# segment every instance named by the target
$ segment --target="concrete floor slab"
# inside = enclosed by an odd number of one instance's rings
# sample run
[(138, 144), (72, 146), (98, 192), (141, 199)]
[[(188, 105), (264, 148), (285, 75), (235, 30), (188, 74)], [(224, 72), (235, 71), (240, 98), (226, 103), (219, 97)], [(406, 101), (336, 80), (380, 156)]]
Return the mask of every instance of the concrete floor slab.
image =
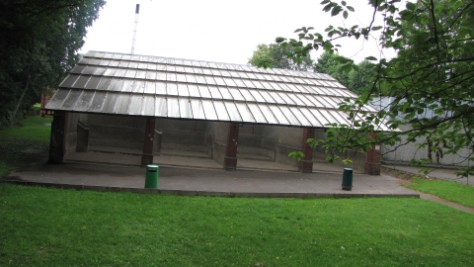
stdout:
[[(195, 195), (259, 196), (274, 197), (321, 197), (325, 196), (340, 197), (397, 196), (420, 197), (417, 193), (401, 186), (399, 180), (393, 177), (384, 175), (378, 176), (372, 176), (360, 174), (354, 174), (353, 181), (353, 187), (351, 191), (341, 190), (342, 173), (315, 172), (311, 174), (304, 174), (296, 172), (247, 170), (227, 171), (220, 169), (186, 168), (182, 167), (160, 167), (159, 186), (158, 192)], [(145, 179), (145, 168), (132, 166), (98, 164), (85, 163), (68, 163), (59, 165), (45, 165), (29, 170), (13, 173), (7, 178), (14, 181), (50, 185), (55, 184), (65, 187), (108, 188), (114, 191), (138, 191), (143, 190)], [(144, 190), (148, 192), (154, 190)]]

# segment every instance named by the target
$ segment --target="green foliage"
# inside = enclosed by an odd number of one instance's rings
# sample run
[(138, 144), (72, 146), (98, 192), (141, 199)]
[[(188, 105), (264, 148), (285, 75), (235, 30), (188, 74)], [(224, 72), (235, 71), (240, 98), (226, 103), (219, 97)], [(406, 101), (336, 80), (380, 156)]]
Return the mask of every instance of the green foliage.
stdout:
[(360, 95), (369, 93), (374, 85), (375, 79), (377, 72), (376, 65), (375, 65), (367, 60), (358, 64), (356, 69), (350, 71), (348, 75), (348, 83), (349, 83), (347, 87), (351, 90)]
[[(353, 161), (345, 156), (347, 151), (351, 151), (355, 150), (354, 142), (357, 142), (357, 148), (361, 151), (366, 151), (376, 145), (376, 139), (370, 137), (365, 130), (357, 130), (352, 127), (344, 125), (331, 124), (326, 126), (330, 127), (326, 131), (324, 139), (317, 139), (309, 138), (307, 141), (309, 146), (314, 149), (318, 147), (324, 151), (326, 161), (332, 163), (336, 161), (340, 161), (345, 164), (349, 164)], [(348, 137), (354, 138), (354, 141)]]
[(315, 71), (328, 74), (339, 81), (342, 84), (347, 87), (349, 87), (349, 75), (348, 77), (349, 72), (355, 69), (356, 67), (352, 60), (349, 59), (331, 52), (325, 52), (319, 57), (315, 66)]
[(367, 60), (360, 63), (356, 64), (350, 59), (329, 51), (323, 53), (317, 60), (314, 69), (319, 72), (328, 74), (339, 81), (339, 82), (350, 90), (358, 94), (362, 94), (370, 92), (373, 86), (377, 72), (376, 65)]
[(294, 60), (287, 55), (292, 53), (290, 53), (287, 47), (283, 47), (275, 44), (265, 45), (267, 44), (260, 44), (254, 52), (252, 57), (249, 61), (250, 64), (254, 66), (266, 68), (279, 68), (297, 70), (311, 70), (313, 62), (309, 55), (305, 57), (298, 61)]
[[(370, 1), (369, 5), (373, 8), (374, 19), (367, 25), (356, 25), (344, 27), (329, 26), (323, 34), (306, 27), (298, 29), (298, 39), (277, 38), (277, 42), (284, 47), (292, 46), (293, 58), (298, 59), (307, 55), (313, 49), (323, 49), (329, 53), (337, 52), (337, 48), (332, 42), (346, 38), (357, 39), (378, 35), (381, 47), (394, 49), (399, 55), (392, 60), (367, 58), (375, 64), (365, 63), (364, 71), (352, 74), (351, 84), (359, 86), (361, 95), (357, 101), (343, 105), (352, 117), (356, 119), (354, 123), (358, 128), (367, 132), (378, 130), (373, 126), (384, 122), (392, 129), (397, 129), (400, 125), (409, 124), (408, 130), (377, 135), (377, 141), (388, 144), (394, 144), (404, 136), (408, 142), (425, 140), (423, 145), (434, 146), (438, 144), (444, 155), (456, 154), (462, 149), (467, 149), (471, 152), (464, 160), (474, 161), (474, 26), (474, 6), (470, 0), (443, 0), (408, 2), (404, 8), (400, 4), (400, 1)], [(349, 9), (344, 1), (330, 1), (326, 0), (322, 2), (323, 10), (334, 16), (341, 15), (345, 18), (355, 9)], [(366, 113), (363, 108), (372, 98), (381, 96), (391, 100), (377, 113)], [(357, 148), (359, 143), (357, 135), (347, 135), (353, 148)], [(375, 25), (377, 15), (383, 20), (383, 25)], [(464, 175), (474, 171), (472, 166), (464, 170)]]
[(288, 157), (292, 158), (299, 161), (299, 160), (303, 159), (305, 155), (304, 154), (302, 151), (291, 151), (288, 155)]
[(467, 185), (461, 184), (456, 182), (440, 180), (436, 180), (420, 178), (412, 178), (409, 184), (404, 184), (406, 187), (426, 193), (435, 195), (441, 198), (474, 208), (474, 187)]
[(0, 129), (9, 126), (24, 109), (30, 108), (32, 104), (38, 101), (41, 91), (47, 88), (56, 88), (65, 73), (73, 67), (78, 58), (77, 51), (82, 46), (87, 27), (91, 25), (105, 1), (101, 0), (80, 0), (68, 1), (64, 0), (56, 1), (33, 0), (31, 1), (0, 1), (0, 8), (0, 59)]
[(474, 241), (474, 216), (428, 201), (417, 199), (320, 199), (316, 200), (266, 199), (168, 196), (124, 193), (106, 193), (19, 186), (0, 183), (0, 266), (25, 266), (454, 266), (471, 266), (474, 253), (471, 246)]
[(41, 108), (41, 103), (36, 103), (32, 105), (32, 109), (35, 113), (36, 114), (38, 113)]
[(274, 59), (272, 55), (270, 46), (263, 44), (259, 44), (261, 45), (258, 45), (257, 49), (253, 54), (252, 58), (249, 61), (250, 64), (258, 67), (269, 68), (277, 67), (279, 62), (275, 59)]

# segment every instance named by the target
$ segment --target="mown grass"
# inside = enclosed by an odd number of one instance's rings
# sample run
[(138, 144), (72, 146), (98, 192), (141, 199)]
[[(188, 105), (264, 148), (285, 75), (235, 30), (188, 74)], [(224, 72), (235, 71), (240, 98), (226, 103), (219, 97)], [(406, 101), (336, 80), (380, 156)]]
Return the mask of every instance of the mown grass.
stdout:
[(51, 118), (47, 118), (28, 116), (18, 125), (16, 125), (10, 128), (0, 130), (0, 178), (5, 177), (11, 171), (22, 167), (23, 166), (33, 164), (42, 161), (42, 162), (46, 161), (51, 128)]
[(10, 168), (6, 163), (2, 162), (0, 162), (0, 178), (4, 177), (9, 173), (10, 169)]
[(9, 142), (21, 140), (22, 141), (27, 141), (33, 143), (39, 143), (46, 144), (49, 142), (51, 127), (50, 128), (52, 119), (47, 117), (26, 116), (24, 120), (21, 121), (19, 125), (16, 125), (10, 128), (0, 130), (0, 139), (4, 141), (1, 142), (9, 141)]
[(474, 216), (428, 201), (417, 199), (356, 199), (338, 200), (330, 199), (306, 200), (192, 197), (90, 192), (0, 184), (0, 266), (472, 266), (474, 237)]
[(454, 182), (453, 181), (437, 180), (422, 178), (414, 178), (410, 180), (413, 183), (405, 184), (406, 187), (426, 193), (435, 195), (441, 198), (461, 204), (470, 207), (474, 208), (474, 187)]

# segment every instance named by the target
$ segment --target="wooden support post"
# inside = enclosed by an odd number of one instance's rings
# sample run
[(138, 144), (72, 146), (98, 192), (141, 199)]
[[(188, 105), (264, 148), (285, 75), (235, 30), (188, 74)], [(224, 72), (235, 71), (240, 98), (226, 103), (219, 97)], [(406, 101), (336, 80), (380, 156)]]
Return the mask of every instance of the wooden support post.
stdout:
[[(381, 162), (381, 158), (380, 145), (377, 144), (367, 151), (367, 154), (365, 166), (365, 173), (371, 175), (380, 175)], [(371, 139), (376, 137), (376, 132), (371, 132), (370, 135)]]
[(224, 159), (224, 169), (229, 170), (236, 170), (237, 164), (237, 149), (238, 145), (239, 125), (236, 123), (230, 123), (229, 126), (227, 138), (226, 151)]
[(65, 141), (66, 135), (65, 131), (66, 123), (66, 115), (64, 111), (55, 111), (51, 127), (50, 147), (49, 150), (49, 163), (58, 164), (64, 162), (65, 150)]
[(153, 154), (154, 140), (155, 118), (153, 117), (147, 117), (145, 123), (145, 129), (143, 146), (141, 163), (143, 166), (154, 163), (153, 162)]
[(49, 101), (51, 96), (48, 95), (47, 90), (46, 88), (42, 90), (41, 97), (41, 101), (40, 116), (43, 117), (46, 115), (51, 115), (52, 113), (52, 111), (49, 111), (45, 110), (45, 108)]
[(310, 138), (314, 137), (314, 129), (312, 128), (304, 128), (303, 130), (302, 143), (301, 149), (304, 154), (305, 155), (303, 159), (299, 161), (299, 168), (302, 173), (312, 173), (313, 167), (313, 151), (311, 147), (307, 144), (307, 139)]

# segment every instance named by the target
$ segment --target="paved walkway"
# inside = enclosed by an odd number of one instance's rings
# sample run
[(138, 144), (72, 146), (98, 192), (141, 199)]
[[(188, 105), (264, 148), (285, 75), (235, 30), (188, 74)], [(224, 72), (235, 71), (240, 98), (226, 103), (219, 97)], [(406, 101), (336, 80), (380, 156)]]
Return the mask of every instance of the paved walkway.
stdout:
[(342, 178), (342, 168), (340, 173), (315, 172), (311, 174), (304, 174), (297, 172), (269, 171), (246, 170), (228, 171), (217, 169), (206, 169), (175, 167), (160, 167), (159, 190), (143, 190), (145, 179), (145, 168), (141, 167), (112, 165), (84, 163), (68, 163), (59, 165), (44, 165), (31, 170), (13, 173), (8, 178), (15, 181), (48, 185), (56, 184), (65, 187), (88, 188), (115, 191), (128, 191), (168, 193), (192, 195), (250, 196), (259, 197), (323, 197), (327, 196), (338, 197), (363, 197), (370, 196), (419, 197), (419, 193), (402, 187), (398, 179), (387, 175), (373, 176), (355, 173), (353, 177), (353, 187), (351, 191), (341, 190)]
[(461, 178), (456, 175), (456, 169), (444, 168), (431, 168), (429, 173), (425, 175), (420, 173), (420, 167), (409, 166), (399, 165), (382, 165), (386, 168), (390, 170), (395, 170), (411, 174), (412, 175), (416, 175), (428, 178), (437, 179), (447, 180), (469, 185), (474, 186), (474, 177), (471, 176), (467, 178)]
[[(414, 191), (401, 186), (401, 180), (389, 175), (371, 176), (358, 173), (354, 173), (352, 191), (341, 190), (342, 173), (320, 171), (309, 174), (303, 174), (298, 172), (280, 171), (247, 170), (227, 171), (220, 169), (196, 168), (190, 168), (171, 166), (160, 166), (159, 189), (144, 189), (146, 169), (142, 167), (73, 162), (60, 165), (37, 165), (29, 170), (14, 173), (6, 178), (13, 182), (48, 186), (97, 190), (102, 191), (119, 191), (149, 193), (214, 196), (267, 197), (283, 197), (306, 198), (334, 197), (338, 198), (359, 197), (418, 197), (440, 203), (468, 213), (474, 214), (474, 209), (427, 194)], [(437, 173), (444, 173), (439, 169)]]

